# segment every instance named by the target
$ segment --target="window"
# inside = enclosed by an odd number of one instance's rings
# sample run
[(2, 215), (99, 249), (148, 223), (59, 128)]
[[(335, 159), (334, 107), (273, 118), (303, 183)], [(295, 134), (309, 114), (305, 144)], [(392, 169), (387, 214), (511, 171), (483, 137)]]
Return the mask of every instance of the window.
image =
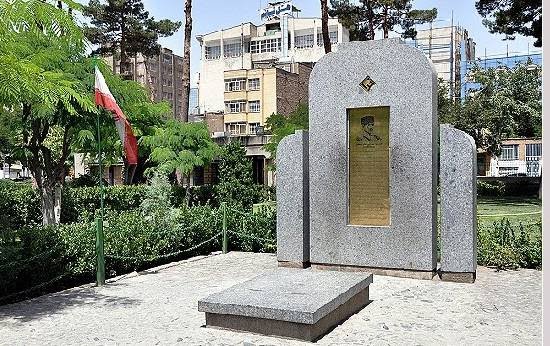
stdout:
[(232, 79), (226, 79), (225, 82), (225, 91), (227, 92), (234, 91), (238, 91), (245, 90), (246, 86), (246, 79), (242, 78), (234, 78)]
[(246, 122), (237, 122), (235, 123), (230, 123), (226, 124), (226, 129), (230, 134), (231, 135), (235, 136), (236, 135), (245, 135), (246, 133), (246, 129), (247, 125)]
[(314, 35), (312, 34), (309, 34), (305, 35), (295, 36), (295, 48), (309, 48), (313, 47), (314, 43)]
[(238, 43), (234, 43), (224, 44), (224, 57), (228, 58), (235, 57), (240, 57), (242, 54), (242, 47), (240, 42), (236, 42)]
[(518, 147), (520, 147), (516, 144), (512, 145), (502, 145), (501, 151), (500, 160), (507, 161), (518, 160)]
[(249, 134), (254, 135), (258, 134), (257, 133), (257, 130), (260, 125), (260, 123), (249, 123)]
[(205, 49), (205, 57), (207, 60), (218, 59), (220, 58), (221, 54), (221, 50), (220, 46), (206, 46)]
[(250, 49), (251, 53), (257, 53), (274, 52), (281, 51), (281, 39), (279, 38), (275, 38), (273, 39), (269, 39), (258, 41), (252, 41), (250, 45)]
[(538, 143), (534, 144), (526, 144), (526, 160), (534, 159), (537, 158), (537, 159), (541, 157), (542, 155), (542, 145), (541, 143)]
[(242, 100), (244, 101), (229, 101), (225, 102), (226, 113), (241, 113), (246, 112), (246, 101)]
[(260, 79), (258, 78), (248, 79), (248, 89), (251, 90), (259, 90), (260, 88)]
[(249, 112), (255, 113), (259, 113), (261, 109), (260, 106), (260, 101), (258, 100), (254, 100), (256, 101), (249, 101)]
[[(329, 33), (330, 43), (332, 44), (336, 44), (338, 41), (338, 32), (336, 31), (330, 31)], [(317, 37), (317, 42), (318, 46), (323, 46), (324, 44), (323, 35), (322, 37), (322, 32), (318, 32)]]

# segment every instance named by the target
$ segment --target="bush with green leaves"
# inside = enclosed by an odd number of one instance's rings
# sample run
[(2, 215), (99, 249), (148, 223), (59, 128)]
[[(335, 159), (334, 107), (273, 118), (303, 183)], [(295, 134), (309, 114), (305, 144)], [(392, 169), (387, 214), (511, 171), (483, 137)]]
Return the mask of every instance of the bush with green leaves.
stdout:
[(0, 182), (0, 230), (17, 229), (27, 226), (37, 225), (42, 223), (42, 215), (40, 209), (40, 199), (36, 190), (32, 188), (31, 184), (25, 183), (17, 183), (3, 178)]
[(487, 181), (487, 182), (477, 180), (477, 192), (479, 196), (497, 197), (504, 196), (506, 191), (506, 187), (503, 181)]
[(482, 225), (478, 227), (477, 252), (477, 258), (478, 264), (486, 266), (493, 266), (499, 269), (534, 268), (540, 269), (542, 265), (542, 223), (540, 222), (530, 225), (524, 225), (520, 223), (517, 227), (512, 226), (508, 219), (504, 218), (501, 221), (495, 222), (491, 225)]
[[(166, 190), (162, 181), (152, 184), (142, 205), (135, 210), (118, 211), (108, 210), (105, 216), (105, 238), (106, 272), (109, 277), (199, 255), (204, 255), (221, 250), (223, 213), (221, 208), (213, 208), (207, 205), (165, 209), (152, 207), (153, 200), (165, 200), (160, 205), (166, 206)], [(94, 222), (86, 220), (78, 223), (44, 226), (39, 225), (4, 232), (5, 237), (0, 244), (0, 304), (6, 303), (54, 290), (94, 281), (96, 268), (95, 241), (96, 231)], [(230, 251), (274, 252), (276, 244), (276, 214), (267, 210), (254, 213), (249, 209), (232, 209), (226, 211)], [(161, 191), (164, 195), (157, 198), (152, 196), (154, 191)], [(26, 293), (24, 291), (38, 286), (38, 288)]]
[(223, 202), (229, 205), (233, 205), (238, 207), (249, 208), (255, 203), (262, 201), (263, 187), (254, 183), (252, 171), (252, 162), (246, 155), (246, 149), (237, 141), (233, 141), (221, 148), (221, 153), (219, 157), (219, 165), (218, 174), (219, 182), (214, 186), (215, 197), (219, 205)]

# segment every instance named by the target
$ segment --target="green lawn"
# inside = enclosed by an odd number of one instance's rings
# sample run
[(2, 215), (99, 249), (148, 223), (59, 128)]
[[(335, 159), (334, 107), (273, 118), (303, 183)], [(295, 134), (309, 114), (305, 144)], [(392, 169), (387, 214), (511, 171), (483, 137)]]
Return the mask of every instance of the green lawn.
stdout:
[(491, 224), (495, 221), (499, 221), (503, 218), (509, 219), (512, 224), (519, 224), (520, 222), (525, 225), (536, 223), (541, 220), (542, 202), (537, 198), (517, 198), (512, 197), (502, 198), (494, 198), (485, 197), (481, 198), (478, 198), (478, 205), (477, 209), (480, 224)]

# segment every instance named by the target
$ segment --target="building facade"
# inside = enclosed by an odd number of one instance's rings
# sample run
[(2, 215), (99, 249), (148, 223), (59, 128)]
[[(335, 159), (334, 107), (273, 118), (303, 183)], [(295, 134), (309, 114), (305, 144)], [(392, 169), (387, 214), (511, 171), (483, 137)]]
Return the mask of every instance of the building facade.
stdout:
[(468, 61), (475, 60), (476, 55), (474, 39), (470, 38), (467, 30), (459, 26), (452, 25), (422, 30), (418, 30), (416, 38), (408, 43), (422, 50), (427, 57), (431, 60), (437, 72), (438, 77), (448, 83), (450, 96), (451, 98), (456, 99), (460, 98), (462, 85), (461, 72), (461, 66), (464, 61)]
[[(202, 35), (197, 36), (201, 49), (201, 63), (199, 79), (199, 103), (200, 113), (225, 111), (225, 106), (224, 94), (225, 90), (225, 71), (259, 69), (263, 63), (283, 62), (315, 63), (325, 54), (322, 39), (320, 18), (296, 18), (284, 15), (282, 18), (269, 21), (260, 25), (255, 25), (251, 23), (243, 23), (234, 27)], [(331, 42), (335, 51), (339, 43), (349, 41), (349, 33), (336, 19), (332, 18), (329, 21), (329, 30)]]
[(479, 152), (477, 158), (478, 176), (496, 177), (515, 176), (540, 177), (542, 173), (542, 139), (538, 138), (510, 138), (502, 141), (501, 146), (501, 154), (498, 156), (491, 156), (484, 152)]
[[(275, 182), (273, 173), (267, 169), (270, 162), (270, 155), (262, 148), (269, 140), (269, 135), (264, 134), (265, 124), (270, 115), (275, 113), (288, 114), (295, 110), (300, 103), (307, 104), (309, 78), (313, 65), (325, 54), (324, 50), (320, 18), (298, 18), (291, 15), (270, 17), (262, 24), (243, 23), (233, 27), (202, 35), (197, 36), (201, 49), (201, 63), (198, 83), (199, 87), (199, 112), (206, 117), (213, 138), (222, 143), (237, 139), (245, 146), (247, 154), (252, 160), (254, 178), (257, 183), (271, 185)], [(329, 34), (333, 50), (337, 50), (340, 43), (349, 41), (349, 32), (334, 17), (329, 22)], [(220, 132), (220, 123), (224, 126)]]
[[(115, 61), (115, 65), (113, 71), (128, 80), (132, 80), (137, 82), (148, 88), (154, 101), (158, 102), (165, 101), (170, 104), (174, 117), (178, 118), (183, 115), (181, 101), (183, 93), (182, 79), (183, 77), (183, 58), (175, 54), (169, 48), (161, 48), (161, 52), (158, 56), (150, 58), (145, 58), (140, 53), (137, 57), (131, 58), (123, 71), (120, 70), (120, 60)], [(112, 57), (106, 60), (113, 67)]]

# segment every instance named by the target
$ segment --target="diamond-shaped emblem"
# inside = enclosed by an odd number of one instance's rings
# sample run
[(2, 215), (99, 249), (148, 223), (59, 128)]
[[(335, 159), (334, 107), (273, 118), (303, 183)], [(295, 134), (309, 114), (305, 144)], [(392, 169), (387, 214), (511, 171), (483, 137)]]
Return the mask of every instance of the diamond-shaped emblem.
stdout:
[(367, 75), (364, 80), (360, 83), (361, 87), (363, 87), (367, 92), (371, 90), (372, 86), (374, 86), (376, 83), (372, 80), (370, 76)]

